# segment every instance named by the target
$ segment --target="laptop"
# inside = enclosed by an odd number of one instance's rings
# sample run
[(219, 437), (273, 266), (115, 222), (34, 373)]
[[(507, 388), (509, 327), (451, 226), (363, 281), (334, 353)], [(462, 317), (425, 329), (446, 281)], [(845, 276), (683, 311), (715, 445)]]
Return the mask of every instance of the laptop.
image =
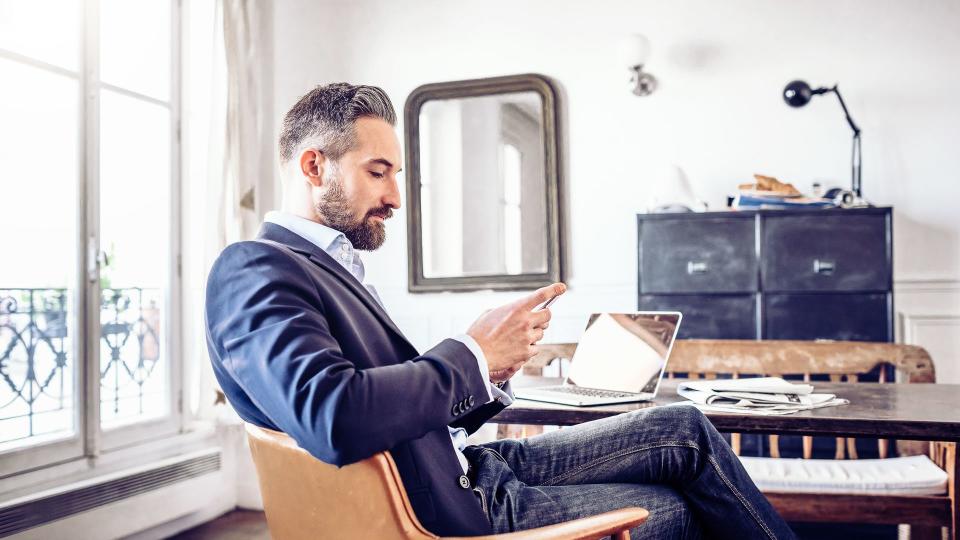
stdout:
[(596, 313), (591, 315), (573, 356), (567, 378), (558, 386), (519, 388), (514, 391), (515, 398), (578, 406), (588, 406), (648, 401), (655, 398), (677, 335), (682, 316), (680, 312), (636, 312), (632, 313)]

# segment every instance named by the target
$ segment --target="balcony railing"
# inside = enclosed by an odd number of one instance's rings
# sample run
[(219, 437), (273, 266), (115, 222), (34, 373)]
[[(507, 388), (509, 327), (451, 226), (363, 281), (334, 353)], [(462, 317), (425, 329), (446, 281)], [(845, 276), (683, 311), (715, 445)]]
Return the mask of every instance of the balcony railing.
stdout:
[[(65, 288), (0, 288), (0, 444), (73, 430), (74, 409), (77, 405), (73, 383), (77, 368), (71, 335), (77, 331), (69, 325), (72, 298)], [(165, 384), (156, 380), (161, 369), (160, 338), (160, 289), (130, 288), (103, 288), (100, 306), (100, 389), (101, 415), (104, 422), (115, 422), (150, 413), (150, 399), (156, 400)]]

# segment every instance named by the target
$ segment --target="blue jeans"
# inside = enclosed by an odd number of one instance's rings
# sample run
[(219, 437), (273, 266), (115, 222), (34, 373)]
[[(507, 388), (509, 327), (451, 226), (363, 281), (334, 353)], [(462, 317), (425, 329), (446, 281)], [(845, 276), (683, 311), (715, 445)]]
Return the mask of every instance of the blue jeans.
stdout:
[(466, 449), (476, 493), (496, 533), (530, 529), (630, 506), (640, 506), (651, 512), (647, 522), (631, 531), (631, 538), (666, 538), (795, 539), (793, 532), (754, 485), (732, 450), (702, 413), (692, 406), (672, 406), (644, 409), (543, 434), (523, 440), (502, 440)]

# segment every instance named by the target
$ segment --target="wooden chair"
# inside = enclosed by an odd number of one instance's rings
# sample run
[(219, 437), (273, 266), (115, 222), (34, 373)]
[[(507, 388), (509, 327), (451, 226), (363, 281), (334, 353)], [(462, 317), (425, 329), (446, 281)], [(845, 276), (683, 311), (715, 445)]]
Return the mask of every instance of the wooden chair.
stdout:
[[(269, 529), (274, 540), (329, 538), (361, 538), (423, 540), (440, 538), (425, 529), (415, 516), (402, 484), (396, 465), (388, 452), (381, 452), (368, 459), (340, 468), (321, 462), (302, 449), (288, 435), (247, 424), (246, 430), (258, 476)], [(640, 508), (625, 508), (576, 520), (530, 530), (498, 535), (472, 537), (481, 540), (533, 540), (596, 539), (611, 536), (618, 540), (629, 540), (629, 528), (638, 526), (646, 520), (649, 512)]]
[[(826, 374), (832, 382), (857, 382), (860, 376), (884, 365), (894, 366), (896, 382), (935, 383), (934, 365), (928, 353), (921, 347), (891, 343), (727, 340), (677, 340), (669, 361), (667, 376), (673, 379), (678, 372), (690, 378), (712, 379), (722, 376), (738, 377), (742, 375), (800, 376), (808, 382), (814, 374)], [(948, 476), (948, 494), (940, 496), (810, 494), (766, 492), (768, 499), (787, 520), (802, 522), (862, 522), (884, 524), (911, 524), (911, 538), (941, 538), (941, 527), (947, 527), (949, 538), (956, 538), (960, 492), (957, 474), (958, 455), (955, 443), (928, 443), (913, 441), (897, 441), (899, 455), (928, 454), (935, 464), (946, 471)], [(540, 374), (545, 366), (558, 359), (571, 359), (576, 348), (576, 343), (540, 345), (540, 353), (524, 366), (524, 374)], [(836, 438), (834, 459), (858, 459), (854, 438)], [(811, 458), (813, 448), (812, 437), (802, 437), (803, 458)], [(771, 457), (780, 456), (779, 437), (768, 435)], [(890, 452), (888, 440), (878, 440), (879, 457), (887, 457)], [(734, 433), (731, 437), (731, 446), (739, 456), (741, 437)], [(886, 370), (880, 369), (880, 382), (887, 382)], [(536, 430), (527, 428), (527, 435)]]

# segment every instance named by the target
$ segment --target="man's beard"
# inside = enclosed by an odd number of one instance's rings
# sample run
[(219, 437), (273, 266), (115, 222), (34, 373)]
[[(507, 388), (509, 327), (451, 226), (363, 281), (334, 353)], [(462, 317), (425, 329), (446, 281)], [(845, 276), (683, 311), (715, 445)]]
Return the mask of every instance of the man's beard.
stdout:
[(340, 178), (333, 178), (329, 187), (315, 207), (316, 213), (323, 221), (326, 226), (342, 232), (351, 243), (355, 249), (369, 251), (378, 249), (385, 242), (385, 225), (383, 221), (371, 221), (371, 216), (379, 216), (386, 220), (392, 216), (392, 209), (386, 206), (370, 210), (357, 220), (343, 190)]

